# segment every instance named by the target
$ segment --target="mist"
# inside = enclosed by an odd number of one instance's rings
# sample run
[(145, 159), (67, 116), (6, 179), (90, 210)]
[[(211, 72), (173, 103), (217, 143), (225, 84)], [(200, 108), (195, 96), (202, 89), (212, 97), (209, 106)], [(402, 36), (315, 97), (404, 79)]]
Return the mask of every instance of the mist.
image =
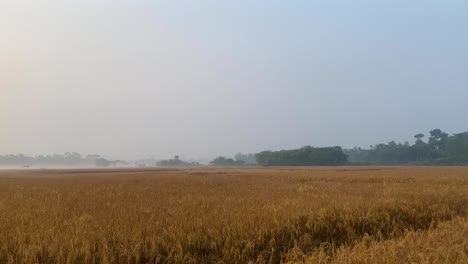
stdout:
[(399, 142), (413, 141), (413, 135), (439, 127), (452, 134), (468, 130), (463, 121), (468, 117), (467, 97), (468, 70), (468, 3), (457, 1), (431, 1), (409, 3), (405, 1), (359, 1), (352, 4), (341, 1), (236, 1), (231, 3), (215, 1), (177, 3), (173, 1), (39, 1), (12, 0), (0, 2), (0, 154), (51, 155), (55, 153), (78, 152), (84, 155), (97, 153), (110, 160), (170, 159), (177, 155), (186, 160), (209, 160), (220, 155), (232, 156), (238, 153), (255, 153), (265, 150), (291, 149), (309, 145), (318, 147), (341, 146), (345, 148), (364, 147), (391, 140)]

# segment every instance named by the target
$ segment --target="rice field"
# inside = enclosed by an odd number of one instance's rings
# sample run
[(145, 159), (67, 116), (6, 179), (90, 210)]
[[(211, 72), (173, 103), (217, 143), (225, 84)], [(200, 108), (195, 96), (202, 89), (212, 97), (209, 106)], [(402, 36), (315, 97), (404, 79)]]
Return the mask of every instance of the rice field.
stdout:
[(468, 263), (468, 167), (281, 167), (277, 168), (225, 168), (102, 170), (48, 170), (0, 171), (0, 263)]

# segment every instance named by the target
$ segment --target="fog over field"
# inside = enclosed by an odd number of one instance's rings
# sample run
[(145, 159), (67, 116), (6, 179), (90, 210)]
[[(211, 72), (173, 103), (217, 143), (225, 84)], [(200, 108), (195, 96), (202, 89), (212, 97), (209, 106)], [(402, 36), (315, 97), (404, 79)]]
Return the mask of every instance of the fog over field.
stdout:
[(33, 263), (84, 263), (89, 264), (172, 263), (340, 264), (359, 263), (468, 263), (468, 1), (348, 0), (201, 0), (193, 1), (153, 0), (0, 0), (0, 264)]
[(438, 127), (451, 134), (466, 131), (468, 87), (468, 1), (228, 1), (127, 1), (113, 0), (47, 1), (7, 0), (0, 3), (0, 154), (21, 153), (29, 155), (61, 153), (74, 151), (85, 154), (97, 153), (107, 158), (131, 160), (151, 157), (162, 159), (179, 155), (183, 158), (204, 159), (209, 160), (219, 155), (297, 148), (307, 145), (318, 146), (366, 147), (380, 142), (413, 140), (412, 136)]

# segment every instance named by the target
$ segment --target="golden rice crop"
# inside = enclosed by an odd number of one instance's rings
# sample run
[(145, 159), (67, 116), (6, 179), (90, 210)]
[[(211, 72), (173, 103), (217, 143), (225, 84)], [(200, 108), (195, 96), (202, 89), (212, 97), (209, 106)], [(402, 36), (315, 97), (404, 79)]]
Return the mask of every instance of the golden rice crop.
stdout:
[(0, 263), (278, 263), (282, 262), (297, 263), (468, 263), (468, 167), (384, 167), (286, 168), (213, 169), (109, 170), (82, 170), (4, 171), (0, 173)]

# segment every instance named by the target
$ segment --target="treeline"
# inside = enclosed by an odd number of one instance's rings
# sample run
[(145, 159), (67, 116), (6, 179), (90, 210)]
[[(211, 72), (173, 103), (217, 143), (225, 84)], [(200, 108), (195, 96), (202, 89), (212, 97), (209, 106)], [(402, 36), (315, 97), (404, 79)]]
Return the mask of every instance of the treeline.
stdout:
[(43, 155), (29, 156), (21, 154), (13, 155), (15, 154), (0, 155), (0, 166), (7, 167), (118, 167), (129, 166), (128, 162), (120, 160), (110, 160), (103, 158), (99, 155), (82, 155), (76, 152), (67, 152), (64, 154)]
[(161, 160), (157, 162), (156, 163), (157, 166), (166, 167), (195, 167), (204, 166), (198, 162), (190, 162), (182, 160), (176, 155), (173, 159), (163, 160)]
[(343, 151), (348, 157), (350, 164), (359, 165), (468, 165), (468, 132), (458, 134), (450, 135), (438, 129), (430, 130), (428, 140), (424, 140), (425, 134), (419, 134), (415, 135), (415, 141), (412, 145), (407, 142), (403, 143), (396, 143), (394, 140), (386, 144), (378, 144), (368, 149), (356, 148)]
[(175, 156), (173, 159), (162, 160), (155, 162), (156, 166), (165, 167), (189, 167), (212, 166), (253, 166), (257, 165), (255, 154), (245, 154), (237, 153), (234, 158), (229, 158), (220, 156), (212, 160), (207, 164), (202, 164), (199, 162), (191, 161), (193, 162), (181, 160), (179, 156)]
[(306, 146), (299, 149), (274, 151), (266, 151), (256, 154), (256, 159), (259, 165), (264, 166), (328, 166), (347, 165), (347, 157), (341, 147), (331, 147), (317, 148), (309, 146)]
[(0, 155), (0, 166), (13, 166), (17, 167), (32, 166), (74, 166), (78, 167), (85, 166), (95, 166), (98, 160), (103, 159), (98, 155), (88, 155), (84, 156), (79, 153), (75, 152), (68, 152), (64, 154), (42, 155), (34, 156), (29, 156), (21, 154), (15, 155), (11, 154), (7, 155)]
[(212, 160), (209, 164), (211, 166), (254, 166), (258, 165), (257, 162), (256, 155), (254, 154), (245, 154), (237, 153), (234, 158), (228, 158), (221, 156), (218, 157)]
[(328, 166), (351, 165), (468, 165), (468, 132), (451, 135), (439, 129), (429, 131), (429, 136), (426, 142), (424, 133), (415, 135), (415, 142), (411, 144), (407, 142), (403, 143), (390, 142), (386, 144), (378, 144), (367, 149), (360, 148), (346, 149), (339, 147), (325, 147), (321, 148), (306, 146), (298, 149), (274, 151), (265, 151), (255, 154), (238, 154), (233, 158), (228, 158), (221, 156), (217, 157), (207, 164), (202, 164), (198, 162), (192, 162), (181, 160), (178, 155), (171, 159), (158, 161), (150, 160), (139, 161), (131, 163), (119, 160), (107, 160), (98, 155), (82, 155), (76, 152), (68, 152), (62, 155), (40, 155), (33, 157), (21, 154), (15, 155), (0, 155), (0, 166), (21, 167), (43, 167), (52, 166), (75, 167), (113, 167), (133, 166), (144, 167), (148, 166), (175, 167), (224, 166)]
[[(378, 144), (367, 149), (360, 148), (348, 149), (343, 149), (340, 147), (329, 147), (319, 148), (308, 146), (297, 149), (274, 151), (265, 151), (255, 154), (248, 155), (250, 160), (255, 159), (255, 163), (251, 163), (251, 165), (269, 166), (328, 166), (351, 165), (448, 165), (468, 165), (468, 132), (451, 135), (439, 129), (430, 130), (427, 140), (425, 140), (425, 135), (421, 133), (414, 136), (416, 141), (411, 145), (409, 142), (399, 143), (392, 141), (386, 144)], [(246, 164), (243, 160), (237, 157), (243, 157), (238, 154), (235, 159), (220, 157), (213, 160), (209, 165), (216, 166), (242, 166)]]
[(210, 162), (210, 165), (213, 166), (244, 166), (245, 164), (246, 163), (242, 160), (235, 159), (222, 157), (221, 155)]
[(232, 158), (221, 156), (219, 156), (208, 162), (202, 163), (195, 161), (188, 161), (182, 160), (179, 156), (175, 155), (173, 159), (162, 160), (151, 162), (137, 162), (137, 167), (139, 164), (143, 164), (142, 167), (152, 166), (167, 167), (191, 167), (214, 166), (253, 166), (257, 165), (255, 154), (244, 154), (238, 153)]

